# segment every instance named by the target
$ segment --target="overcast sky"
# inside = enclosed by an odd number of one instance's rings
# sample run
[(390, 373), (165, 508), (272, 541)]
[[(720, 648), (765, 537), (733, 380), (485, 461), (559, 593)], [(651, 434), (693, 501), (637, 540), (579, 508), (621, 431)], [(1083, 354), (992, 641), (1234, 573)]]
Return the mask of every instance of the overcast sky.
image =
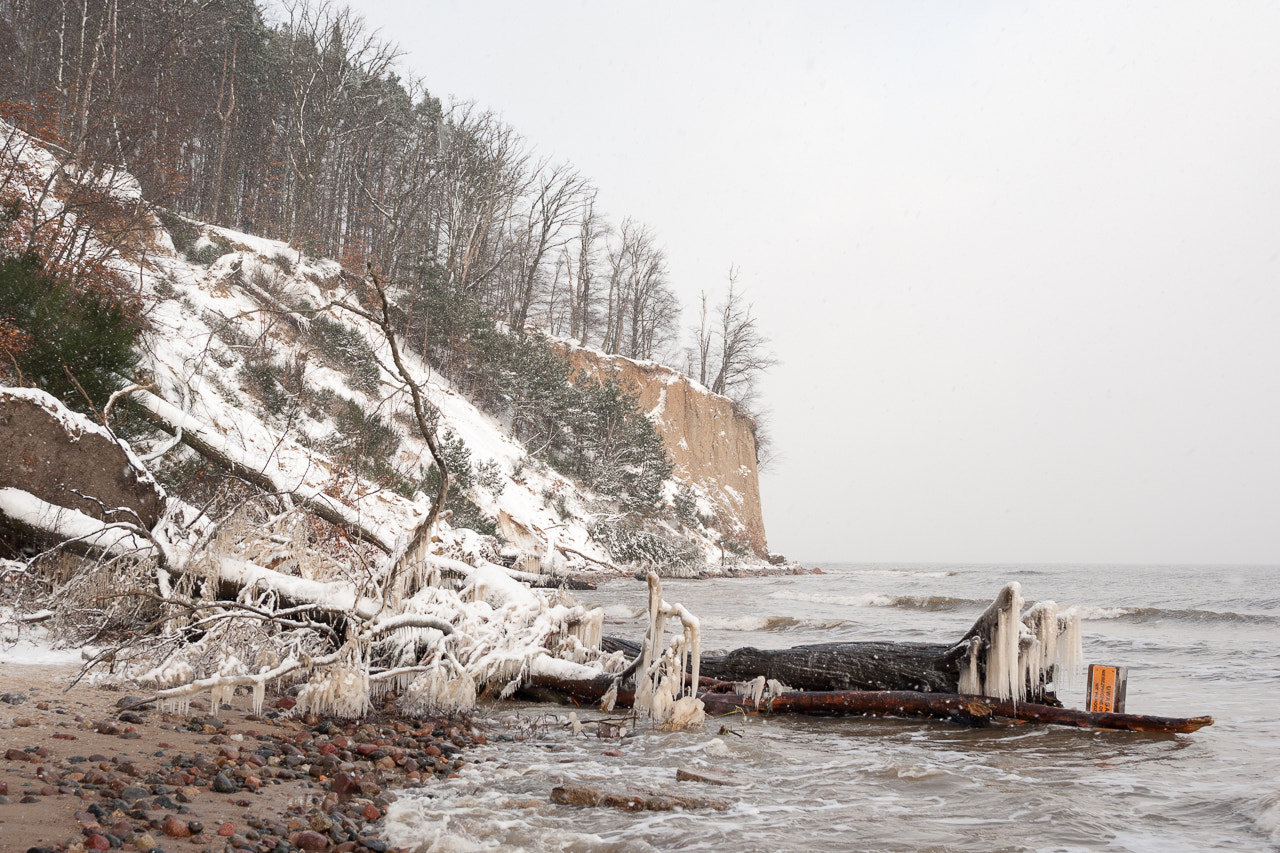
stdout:
[(574, 164), (600, 187), (600, 203), (615, 221), (630, 214), (657, 232), (690, 323), (698, 290), (721, 290), (734, 263), (782, 362), (763, 383), (778, 457), (761, 481), (771, 549), (804, 560), (878, 561), (1280, 563), (1280, 6), (1274, 3), (1054, 3), (446, 2), (353, 0), (368, 24), (405, 49), (404, 63), (439, 96), (471, 100), (498, 113), (542, 153)]

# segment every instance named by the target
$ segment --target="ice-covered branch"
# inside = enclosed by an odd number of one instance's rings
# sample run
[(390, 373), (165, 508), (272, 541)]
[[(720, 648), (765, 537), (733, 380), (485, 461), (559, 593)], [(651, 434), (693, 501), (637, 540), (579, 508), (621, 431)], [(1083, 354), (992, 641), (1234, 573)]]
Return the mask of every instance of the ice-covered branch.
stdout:
[(322, 519), (348, 530), (354, 535), (388, 553), (393, 549), (394, 541), (386, 532), (376, 527), (357, 511), (318, 489), (287, 475), (275, 463), (247, 448), (229, 440), (214, 428), (159, 397), (144, 390), (135, 390), (133, 397), (147, 414), (162, 425), (182, 436), (182, 441), (198, 453), (229, 469), (249, 482), (267, 491), (289, 494)]

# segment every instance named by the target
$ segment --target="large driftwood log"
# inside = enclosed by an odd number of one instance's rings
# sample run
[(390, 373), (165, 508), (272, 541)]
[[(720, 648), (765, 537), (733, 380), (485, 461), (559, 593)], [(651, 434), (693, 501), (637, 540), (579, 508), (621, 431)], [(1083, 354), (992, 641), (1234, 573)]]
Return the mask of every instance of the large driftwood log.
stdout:
[[(763, 650), (751, 647), (737, 649), (720, 656), (702, 656), (700, 674), (716, 680), (743, 682), (762, 676), (800, 690), (904, 690), (924, 692), (957, 693), (959, 676), (958, 661), (967, 647), (941, 644), (876, 642), (809, 644), (780, 650)], [(638, 654), (639, 645), (617, 637), (604, 637), (602, 647), (605, 651), (624, 650), (630, 655)]]
[[(783, 693), (756, 704), (751, 698), (737, 694), (705, 691), (698, 693), (709, 715), (749, 713), (842, 716), (917, 717), (938, 719), (970, 726), (985, 726), (1002, 720), (1076, 727), (1158, 733), (1189, 733), (1214, 723), (1211, 717), (1176, 718), (1146, 715), (1088, 712), (1027, 702), (1015, 702), (987, 697), (904, 690), (843, 690), (839, 691), (799, 691)], [(542, 700), (558, 697), (576, 704), (598, 704), (614, 682), (614, 677), (603, 676), (587, 681), (573, 681), (537, 675), (527, 683), (528, 694)], [(616, 698), (615, 707), (630, 707), (635, 699), (630, 689), (619, 689)]]
[(780, 682), (798, 690), (858, 690), (957, 693), (958, 671), (946, 645), (918, 643), (864, 642), (808, 645), (769, 651), (749, 647), (737, 649), (719, 657), (703, 657), (701, 672), (709, 677), (726, 681), (748, 681), (760, 676)]
[(815, 715), (848, 715), (939, 718), (971, 725), (984, 725), (1003, 719), (1021, 722), (1158, 733), (1190, 733), (1213, 723), (1212, 717), (1175, 718), (1145, 715), (1089, 712), (1025, 702), (1015, 702), (976, 696), (905, 691), (812, 691), (784, 693), (763, 701), (758, 710), (750, 698), (734, 694), (700, 694), (709, 714), (750, 713), (777, 713)]

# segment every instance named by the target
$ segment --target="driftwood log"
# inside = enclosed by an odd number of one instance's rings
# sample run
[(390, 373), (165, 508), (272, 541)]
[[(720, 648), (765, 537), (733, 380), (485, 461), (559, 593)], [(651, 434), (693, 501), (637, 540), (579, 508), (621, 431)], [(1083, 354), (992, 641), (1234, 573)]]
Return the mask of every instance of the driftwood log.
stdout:
[[(763, 700), (758, 707), (750, 697), (718, 691), (729, 687), (725, 683), (703, 678), (699, 695), (709, 715), (752, 714), (793, 714), (815, 716), (863, 716), (932, 718), (977, 727), (1004, 722), (1048, 724), (1075, 727), (1157, 733), (1189, 733), (1214, 723), (1210, 716), (1180, 718), (1118, 713), (1095, 713), (1029, 702), (1016, 702), (988, 697), (906, 690), (789, 691)], [(598, 704), (617, 680), (613, 676), (602, 676), (591, 680), (575, 681), (534, 675), (521, 691), (528, 698), (563, 701), (584, 705)], [(615, 707), (631, 707), (635, 697), (632, 689), (620, 688), (616, 694)]]
[[(968, 631), (956, 643), (853, 642), (804, 645), (778, 650), (764, 650), (751, 647), (739, 648), (719, 656), (702, 655), (700, 672), (704, 676), (721, 681), (744, 682), (762, 676), (802, 691), (902, 691), (958, 693), (961, 660), (968, 652), (970, 639), (990, 634), (1001, 611), (1008, 609), (1014, 590), (1012, 585), (1004, 588)], [(601, 646), (606, 651), (624, 650), (631, 658), (639, 654), (639, 644), (617, 637), (604, 637)], [(1035, 698), (1055, 702), (1051, 695), (1039, 694)]]
[[(763, 650), (751, 647), (740, 648), (719, 656), (704, 655), (701, 659), (701, 674), (715, 680), (733, 682), (749, 681), (761, 676), (801, 690), (906, 690), (924, 692), (957, 693), (959, 673), (957, 663), (966, 650), (966, 645), (877, 642), (809, 644), (780, 650)], [(624, 650), (631, 658), (639, 653), (639, 644), (618, 637), (603, 637), (602, 649), (606, 651)]]
[(700, 694), (708, 713), (715, 715), (739, 713), (779, 713), (830, 716), (846, 715), (938, 718), (973, 726), (983, 726), (1003, 721), (1060, 725), (1078, 727), (1160, 733), (1189, 733), (1214, 723), (1211, 717), (1178, 718), (1118, 713), (1094, 713), (1027, 702), (1016, 702), (977, 696), (903, 691), (812, 691), (783, 693), (763, 701), (758, 710), (749, 697), (732, 694)]

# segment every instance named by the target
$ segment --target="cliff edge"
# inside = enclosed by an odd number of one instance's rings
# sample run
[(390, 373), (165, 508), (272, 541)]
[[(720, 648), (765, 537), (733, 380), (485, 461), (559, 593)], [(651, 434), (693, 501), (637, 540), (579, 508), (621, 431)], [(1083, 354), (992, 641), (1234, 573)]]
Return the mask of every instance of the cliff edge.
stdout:
[(761, 509), (753, 419), (737, 410), (729, 398), (713, 393), (676, 370), (651, 361), (636, 361), (620, 356), (608, 355), (572, 342), (551, 341), (565, 356), (573, 368), (601, 381), (611, 376), (623, 387), (639, 395), (639, 404), (657, 427), (674, 467), (673, 478), (696, 489), (714, 508), (719, 528), (730, 537), (748, 547), (755, 555), (766, 559), (769, 553)]

